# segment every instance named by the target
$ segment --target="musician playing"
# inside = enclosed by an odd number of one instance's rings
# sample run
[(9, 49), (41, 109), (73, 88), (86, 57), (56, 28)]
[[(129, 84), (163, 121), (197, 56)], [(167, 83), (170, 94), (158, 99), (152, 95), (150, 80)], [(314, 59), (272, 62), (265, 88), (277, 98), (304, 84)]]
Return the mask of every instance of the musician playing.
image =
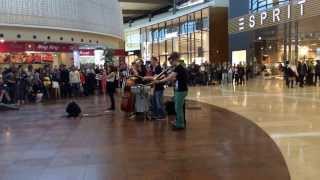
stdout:
[(146, 74), (146, 69), (143, 64), (143, 61), (140, 59), (136, 60), (136, 61), (132, 63), (132, 68), (130, 72), (130, 76), (131, 75), (136, 77), (135, 81), (137, 81), (134, 83), (138, 84), (142, 84), (144, 83), (142, 77), (144, 77)]
[[(164, 83), (159, 83), (154, 85), (154, 91), (152, 99), (152, 119), (159, 120), (164, 120), (165, 118), (165, 112), (163, 102), (164, 87)], [(153, 80), (154, 76), (159, 75), (162, 71), (162, 69), (158, 60), (156, 57), (152, 57), (151, 60), (151, 68), (152, 74), (153, 76), (147, 76), (142, 79), (146, 80)]]
[(184, 130), (185, 128), (184, 113), (183, 106), (184, 108), (185, 99), (188, 93), (187, 80), (187, 76), (188, 76), (186, 68), (181, 64), (180, 59), (180, 54), (176, 52), (173, 52), (168, 59), (170, 63), (174, 68), (172, 73), (171, 73), (166, 77), (159, 80), (156, 79), (153, 83), (158, 84), (164, 83), (168, 81), (175, 81), (174, 94), (174, 99), (176, 115), (176, 120), (173, 125), (173, 130)]

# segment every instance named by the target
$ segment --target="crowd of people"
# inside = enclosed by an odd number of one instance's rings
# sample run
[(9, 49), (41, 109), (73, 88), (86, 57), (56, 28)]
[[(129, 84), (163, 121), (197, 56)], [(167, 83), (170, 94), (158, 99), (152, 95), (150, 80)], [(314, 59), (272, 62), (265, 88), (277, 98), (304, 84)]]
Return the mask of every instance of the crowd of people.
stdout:
[[(21, 105), (27, 102), (37, 102), (45, 100), (94, 95), (96, 91), (103, 94), (109, 93), (113, 102), (115, 101), (113, 95), (116, 88), (122, 86), (124, 77), (129, 74), (136, 73), (136, 69), (141, 69), (137, 75), (143, 77), (147, 77), (153, 74), (153, 58), (150, 62), (136, 61), (129, 66), (122, 60), (117, 67), (110, 65), (103, 67), (83, 67), (79, 69), (73, 66), (69, 67), (62, 65), (58, 67), (53, 67), (50, 65), (46, 65), (41, 68), (36, 69), (31, 65), (25, 66), (21, 65), (17, 66), (12, 66), (8, 68), (0, 68), (0, 103), (4, 103)], [(188, 80), (188, 85), (191, 86), (215, 84), (228, 84), (233, 83), (236, 85), (244, 84), (249, 72), (242, 64), (236, 65), (238, 66), (210, 64), (206, 62), (200, 65), (193, 63), (187, 67), (182, 63), (187, 70)], [(158, 61), (159, 66), (156, 71), (160, 71), (165, 65), (161, 66)], [(114, 102), (109, 108), (114, 109)]]
[(320, 80), (320, 60), (317, 60), (316, 65), (311, 61), (299, 61), (297, 65), (293, 64), (291, 64), (287, 61), (286, 60), (285, 65), (282, 69), (284, 73), (284, 77), (286, 85), (289, 88), (295, 88), (293, 87), (297, 85), (297, 86), (304, 87), (305, 85), (312, 86), (316, 86)]
[(0, 69), (0, 103), (15, 104), (19, 106), (27, 103), (39, 102), (43, 100), (47, 100), (65, 98), (75, 98), (92, 95), (98, 92), (104, 94), (108, 94), (110, 98), (110, 106), (109, 110), (115, 110), (116, 104), (114, 96), (117, 87), (122, 87), (126, 88), (128, 81), (131, 77), (135, 77), (134, 84), (148, 84), (153, 86), (154, 92), (152, 97), (151, 112), (151, 117), (156, 120), (160, 120), (164, 119), (166, 115), (163, 100), (165, 85), (167, 81), (172, 85), (175, 92), (174, 101), (175, 105), (176, 119), (173, 126), (173, 129), (180, 130), (185, 128), (184, 113), (184, 100), (187, 95), (188, 87), (188, 72), (185, 66), (180, 59), (180, 53), (173, 53), (169, 58), (171, 71), (164, 71), (157, 58), (153, 57), (150, 62), (145, 62), (141, 60), (134, 61), (130, 67), (122, 60), (117, 67), (110, 65), (106, 65), (102, 67), (90, 68), (83, 67), (79, 69), (73, 66), (67, 68), (64, 64), (53, 68), (49, 65), (46, 65), (41, 68), (34, 69), (32, 65), (25, 67), (21, 65), (17, 67), (14, 65), (8, 68)]
[[(55, 99), (76, 97), (94, 95), (98, 87), (102, 88), (98, 92), (104, 93), (108, 92), (109, 96), (113, 96), (114, 88), (112, 88), (115, 81), (116, 68), (112, 66), (106, 66), (106, 68), (85, 68), (79, 69), (73, 66), (68, 68), (64, 65), (59, 65), (61, 66), (52, 68), (52, 66), (48, 65), (35, 69), (31, 64), (26, 67), (20, 65), (16, 67), (14, 65), (8, 68), (0, 69), (0, 103), (15, 104), (19, 106), (24, 104), (27, 102), (31, 103)], [(106, 87), (107, 81), (109, 85), (107, 90)], [(114, 109), (113, 105), (111, 105), (110, 109)]]
[(223, 85), (227, 84), (244, 85), (246, 80), (248, 79), (251, 72), (250, 68), (240, 63), (237, 65), (233, 65), (225, 63), (223, 64), (211, 64), (206, 62), (199, 65), (193, 63), (187, 67), (189, 76), (189, 80), (188, 82), (190, 86), (202, 85), (215, 84), (223, 84)]

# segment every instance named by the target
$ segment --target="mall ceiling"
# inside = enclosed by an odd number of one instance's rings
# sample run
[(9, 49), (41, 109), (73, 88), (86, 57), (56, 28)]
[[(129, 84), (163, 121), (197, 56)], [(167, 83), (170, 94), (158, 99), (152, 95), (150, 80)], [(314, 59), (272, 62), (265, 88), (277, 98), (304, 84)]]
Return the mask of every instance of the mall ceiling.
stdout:
[(119, 0), (121, 8), (123, 13), (124, 23), (127, 23), (132, 20), (138, 19), (143, 17), (147, 17), (150, 15), (152, 15), (167, 11), (170, 7), (171, 9), (174, 0)]

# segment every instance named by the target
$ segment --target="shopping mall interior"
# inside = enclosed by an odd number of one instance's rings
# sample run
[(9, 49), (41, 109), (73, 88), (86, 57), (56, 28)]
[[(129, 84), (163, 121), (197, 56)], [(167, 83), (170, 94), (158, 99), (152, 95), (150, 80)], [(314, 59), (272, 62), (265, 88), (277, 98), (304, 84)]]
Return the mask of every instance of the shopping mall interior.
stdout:
[(68, 0), (44, 0), (38, 1), (16, 0), (1, 0), (0, 5), (0, 180), (204, 180), (318, 180), (320, 164), (318, 153), (320, 149), (320, 49), (319, 0)]

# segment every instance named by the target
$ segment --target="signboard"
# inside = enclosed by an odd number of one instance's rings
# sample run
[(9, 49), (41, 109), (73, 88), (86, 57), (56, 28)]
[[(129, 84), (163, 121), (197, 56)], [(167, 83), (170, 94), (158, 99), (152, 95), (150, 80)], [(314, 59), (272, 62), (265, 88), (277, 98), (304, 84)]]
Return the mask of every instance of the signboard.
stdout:
[(78, 46), (71, 44), (67, 44), (49, 43), (45, 43), (25, 42), (2, 42), (4, 43), (0, 43), (0, 52), (23, 52), (27, 51), (46, 52), (72, 52), (77, 49), (78, 49)]
[(94, 49), (82, 49), (79, 51), (79, 55), (82, 56), (94, 56)]
[(23, 64), (42, 63), (52, 63), (54, 60), (53, 54), (51, 53), (33, 53), (19, 52), (15, 52), (11, 53), (5, 52), (6, 53), (1, 52), (0, 55), (0, 63), (6, 63)]
[(137, 30), (125, 32), (125, 51), (129, 51), (140, 50), (140, 31), (139, 29)]
[(241, 50), (237, 51), (232, 51), (232, 64), (235, 65), (233, 64), (237, 65), (241, 63), (244, 64), (246, 64), (246, 57), (247, 53), (246, 50)]
[(229, 34), (234, 34), (247, 31), (273, 26), (280, 24), (298, 20), (312, 17), (320, 15), (320, 11), (318, 10), (320, 7), (320, 0), (296, 0), (289, 4), (284, 6), (278, 7), (265, 11), (255, 13), (231, 19), (229, 22)]

